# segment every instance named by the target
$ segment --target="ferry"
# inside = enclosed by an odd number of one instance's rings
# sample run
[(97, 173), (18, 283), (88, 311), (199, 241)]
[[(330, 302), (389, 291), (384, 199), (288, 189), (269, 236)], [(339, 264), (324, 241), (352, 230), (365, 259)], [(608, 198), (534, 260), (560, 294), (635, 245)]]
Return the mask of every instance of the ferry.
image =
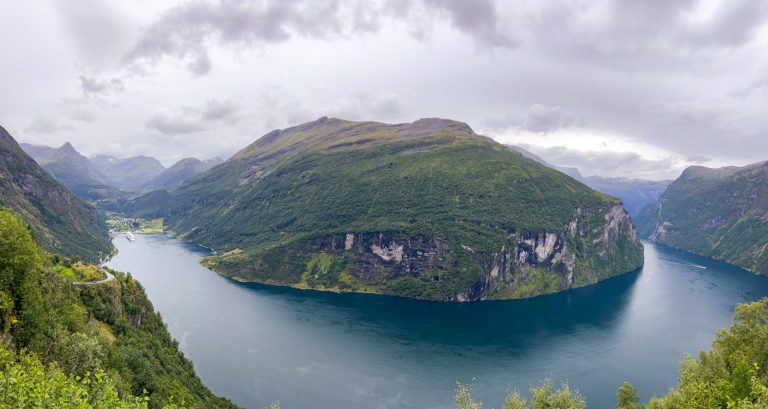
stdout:
[(133, 233), (129, 231), (129, 232), (124, 233), (127, 240), (132, 242), (136, 240), (136, 239)]

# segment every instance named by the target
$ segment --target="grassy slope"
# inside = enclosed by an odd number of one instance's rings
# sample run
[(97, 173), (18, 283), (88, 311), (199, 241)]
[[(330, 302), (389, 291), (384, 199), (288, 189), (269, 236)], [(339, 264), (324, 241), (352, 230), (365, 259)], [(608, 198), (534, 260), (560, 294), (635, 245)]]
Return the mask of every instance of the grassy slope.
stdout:
[(7, 207), (21, 214), (24, 219), (32, 228), (39, 241), (47, 249), (68, 256), (78, 256), (90, 261), (97, 261), (99, 257), (109, 255), (112, 250), (103, 216), (92, 207), (82, 202), (70, 191), (41, 168), (33, 159), (23, 152), (17, 142), (0, 126), (0, 207)]
[[(768, 274), (768, 163), (764, 162), (740, 168), (733, 167), (718, 169), (695, 167), (689, 168), (670, 186), (661, 198), (661, 226), (664, 232), (656, 239), (663, 243), (689, 251), (729, 262), (760, 274)], [(646, 237), (653, 234), (659, 221), (659, 203), (644, 208), (637, 220), (639, 232)]]
[[(308, 239), (344, 233), (388, 232), (399, 238), (428, 237), (451, 243), (456, 252), (461, 244), (486, 255), (510, 245), (509, 232), (561, 231), (573, 218), (577, 207), (608, 207), (619, 203), (616, 199), (597, 193), (569, 177), (526, 158), (487, 138), (476, 135), (465, 125), (454, 121), (431, 120), (402, 125), (389, 125), (325, 119), (284, 131), (270, 133), (235, 155), (231, 160), (195, 178), (171, 195), (158, 192), (149, 195), (133, 208), (145, 216), (167, 215), (166, 223), (185, 238), (224, 251), (240, 249), (218, 263), (220, 271), (239, 270), (256, 258), (272, 263), (282, 277), (248, 277), (256, 280), (297, 284), (312, 262), (312, 256), (302, 252)], [(465, 265), (478, 269), (477, 261), (468, 256)]]

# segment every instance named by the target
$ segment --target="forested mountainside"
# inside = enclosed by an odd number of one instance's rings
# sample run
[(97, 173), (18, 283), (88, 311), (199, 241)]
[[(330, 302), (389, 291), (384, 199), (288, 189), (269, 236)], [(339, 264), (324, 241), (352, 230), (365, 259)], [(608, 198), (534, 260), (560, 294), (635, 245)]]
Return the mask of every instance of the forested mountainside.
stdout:
[[(212, 394), (197, 377), (191, 363), (181, 353), (139, 283), (129, 275), (51, 255), (40, 248), (22, 219), (6, 209), (0, 209), (0, 407), (153, 408), (235, 408), (233, 404)], [(104, 280), (97, 285), (94, 280)]]
[(598, 191), (621, 199), (624, 206), (631, 216), (635, 217), (644, 206), (657, 200), (671, 182), (668, 180), (656, 181), (621, 177), (583, 176), (577, 168), (554, 165), (535, 154), (521, 147), (513, 145), (505, 145), (510, 149), (520, 153), (524, 156), (537, 162), (562, 172)]
[(112, 253), (112, 247), (103, 216), (93, 207), (83, 202), (64, 186), (38, 165), (30, 156), (26, 154), (6, 130), (0, 126), (0, 207), (7, 207), (20, 214), (31, 227), (40, 244), (50, 251), (70, 257), (76, 256), (95, 262)]
[(728, 262), (759, 274), (768, 274), (768, 204), (768, 162), (762, 162), (743, 167), (730, 167), (715, 169), (698, 166), (687, 168), (680, 177), (671, 184), (657, 202), (644, 208), (637, 218), (638, 228), (642, 236), (667, 245)]
[(427, 119), (396, 125), (322, 118), (317, 121), (265, 135), (221, 165), (195, 177), (172, 193), (160, 191), (121, 205), (121, 209), (137, 215), (166, 217), (166, 225), (185, 239), (217, 249), (218, 254), (207, 261), (216, 270), (238, 279), (308, 288), (371, 292), (426, 299), (457, 301), (528, 297), (589, 284), (642, 266), (642, 248), (629, 217), (617, 199), (595, 192), (572, 178), (526, 158), (485, 137), (477, 135), (464, 123), (440, 119)]

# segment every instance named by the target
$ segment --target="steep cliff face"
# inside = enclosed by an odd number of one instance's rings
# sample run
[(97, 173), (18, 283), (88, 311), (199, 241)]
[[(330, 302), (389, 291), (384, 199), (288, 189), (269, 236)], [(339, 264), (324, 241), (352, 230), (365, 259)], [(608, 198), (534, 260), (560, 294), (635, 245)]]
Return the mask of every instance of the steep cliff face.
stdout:
[(730, 167), (714, 169), (697, 166), (688, 168), (667, 190), (657, 202), (645, 208), (638, 216), (638, 228), (641, 235), (655, 241), (685, 250), (728, 262), (760, 274), (768, 274), (768, 196), (768, 161), (742, 167)]
[(173, 192), (149, 195), (125, 206), (140, 215), (165, 217), (166, 225), (184, 239), (210, 247), (218, 252), (206, 263), (223, 274), (243, 280), (316, 289), (372, 292), (425, 299), (461, 301), (535, 296), (584, 285), (637, 268), (642, 264), (642, 247), (619, 200), (597, 192), (570, 177), (531, 160), (473, 132), (466, 124), (442, 119), (426, 119), (407, 124), (387, 124), (324, 119), (285, 130), (271, 132), (220, 165), (197, 176)]
[[(209, 259), (208, 264), (238, 279), (309, 288), (341, 291), (350, 290), (446, 301), (472, 301), (531, 297), (596, 283), (601, 280), (639, 268), (643, 264), (642, 248), (627, 212), (619, 204), (606, 207), (584, 207), (576, 210), (571, 221), (558, 231), (506, 231), (506, 243), (494, 251), (481, 251), (464, 244), (427, 236), (406, 236), (391, 232), (346, 233), (310, 239), (301, 245), (283, 247), (277, 253), (269, 251), (255, 257), (238, 257), (239, 252)], [(296, 264), (293, 269), (300, 274), (275, 274), (288, 259), (307, 259), (306, 265)]]
[(78, 256), (86, 260), (95, 262), (111, 253), (112, 247), (103, 217), (97, 210), (81, 201), (68, 189), (46, 172), (29, 156), (20, 147), (7, 131), (0, 126), (0, 207), (7, 207), (21, 215), (26, 223), (30, 225), (38, 241), (47, 249), (56, 253), (68, 256)]

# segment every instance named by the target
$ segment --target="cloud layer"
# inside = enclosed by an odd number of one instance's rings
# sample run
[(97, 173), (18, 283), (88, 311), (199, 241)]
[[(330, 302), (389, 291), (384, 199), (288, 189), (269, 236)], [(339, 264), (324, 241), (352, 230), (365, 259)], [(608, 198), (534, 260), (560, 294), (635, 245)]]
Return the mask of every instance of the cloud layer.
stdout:
[(139, 0), (131, 3), (89, 0), (73, 5), (63, 0), (13, 3), (0, 17), (0, 24), (11, 32), (26, 33), (24, 44), (0, 37), (0, 50), (15, 57), (15, 64), (0, 68), (7, 85), (0, 106), (6, 126), (22, 139), (56, 146), (69, 139), (87, 153), (137, 152), (157, 156), (167, 162), (183, 156), (226, 156), (273, 128), (290, 126), (325, 115), (349, 119), (399, 122), (434, 116), (458, 119), (503, 142), (525, 144), (552, 163), (579, 167), (585, 173), (657, 178), (673, 177), (689, 164), (744, 164), (768, 158), (768, 124), (768, 2), (739, 0), (680, 0), (633, 2), (619, 0), (469, 1), (457, 0)]

